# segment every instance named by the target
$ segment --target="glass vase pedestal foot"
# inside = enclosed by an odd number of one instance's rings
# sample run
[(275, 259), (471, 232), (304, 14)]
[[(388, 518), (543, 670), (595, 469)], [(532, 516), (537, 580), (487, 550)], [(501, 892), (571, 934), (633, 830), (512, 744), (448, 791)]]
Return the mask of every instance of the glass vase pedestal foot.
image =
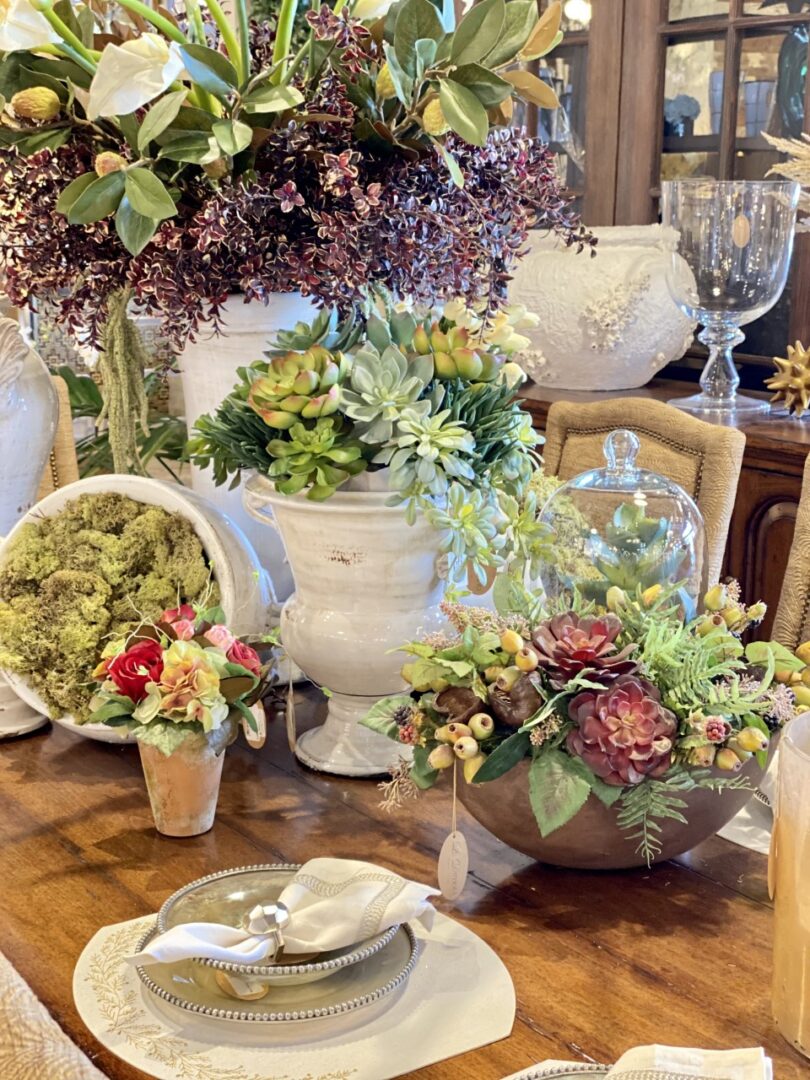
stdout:
[(713, 398), (703, 393), (688, 396), (669, 399), (668, 404), (696, 416), (709, 422), (731, 426), (739, 422), (763, 418), (771, 411), (769, 401), (743, 395), (736, 395), (730, 398), (722, 399)]

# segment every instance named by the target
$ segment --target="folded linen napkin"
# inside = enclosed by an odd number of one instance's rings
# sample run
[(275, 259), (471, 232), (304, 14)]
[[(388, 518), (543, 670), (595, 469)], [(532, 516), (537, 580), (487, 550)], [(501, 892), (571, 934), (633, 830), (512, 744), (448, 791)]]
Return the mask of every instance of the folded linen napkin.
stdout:
[(284, 889), (275, 904), (290, 914), (287, 922), (282, 916), (278, 924), (267, 918), (260, 906), (251, 911), (245, 929), (204, 922), (182, 924), (153, 939), (143, 951), (129, 958), (129, 962), (143, 965), (194, 958), (202, 958), (242, 964), (259, 964), (273, 956), (278, 949), (280, 933), (285, 954), (320, 953), (350, 946), (366, 940), (397, 924), (415, 920), (430, 928), (434, 912), (429, 898), (439, 895), (439, 890), (406, 879), (381, 867), (361, 861), (325, 858), (317, 858), (305, 863)]
[[(690, 1048), (649, 1045), (634, 1048), (624, 1053), (606, 1073), (606, 1080), (702, 1080), (773, 1080), (772, 1062), (760, 1047), (723, 1051), (715, 1051)], [(548, 1075), (551, 1068), (556, 1066), (561, 1069), (570, 1063), (548, 1061), (504, 1078), (504, 1080), (540, 1080)], [(582, 1069), (583, 1063), (579, 1061), (577, 1068)]]

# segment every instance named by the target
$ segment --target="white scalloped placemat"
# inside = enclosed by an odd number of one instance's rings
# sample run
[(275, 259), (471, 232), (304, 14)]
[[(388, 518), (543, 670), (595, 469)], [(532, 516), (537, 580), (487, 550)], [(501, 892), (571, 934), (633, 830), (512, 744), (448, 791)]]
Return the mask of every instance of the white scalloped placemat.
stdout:
[(448, 917), (437, 913), (431, 932), (414, 927), (421, 944), (421, 956), (405, 988), (385, 1011), (366, 1016), (361, 1009), (351, 1025), (333, 1033), (317, 1024), (299, 1025), (286, 1045), (243, 1024), (232, 1030), (217, 1022), (186, 1015), (158, 1001), (142, 985), (135, 970), (122, 961), (135, 950), (138, 939), (154, 921), (153, 915), (103, 928), (88, 942), (74, 971), (73, 994), (81, 1018), (98, 1041), (117, 1056), (157, 1080), (327, 1080), (386, 1080), (505, 1038), (511, 1033), (515, 1012), (515, 995), (511, 977), (500, 959), (478, 936)]

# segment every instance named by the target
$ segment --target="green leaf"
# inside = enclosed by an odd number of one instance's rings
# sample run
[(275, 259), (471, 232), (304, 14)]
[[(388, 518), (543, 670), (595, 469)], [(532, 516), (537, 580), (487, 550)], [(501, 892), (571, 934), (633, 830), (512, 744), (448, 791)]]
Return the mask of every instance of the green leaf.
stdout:
[(88, 224), (102, 219), (114, 213), (118, 206), (124, 193), (125, 183), (123, 171), (117, 171), (91, 181), (71, 204), (67, 216), (70, 224)]
[(530, 747), (530, 738), (528, 732), (517, 732), (499, 745), (488, 757), (474, 777), (474, 783), (483, 783), (496, 779), (517, 765), (526, 755)]
[(559, 107), (559, 100), (554, 90), (547, 82), (528, 71), (516, 69), (504, 72), (504, 78), (513, 85), (520, 96), (525, 100), (541, 108), (548, 109), (555, 109)]
[(424, 77), (425, 72), (430, 69), (435, 60), (437, 51), (437, 42), (429, 38), (424, 38), (416, 41), (414, 46), (416, 57), (416, 71), (415, 71), (417, 83), (421, 83)]
[(140, 127), (137, 139), (137, 145), (140, 153), (146, 153), (150, 142), (155, 139), (174, 121), (187, 96), (187, 90), (183, 89), (166, 95), (150, 108)]
[(463, 65), (453, 72), (453, 81), (465, 86), (472, 91), (484, 107), (488, 109), (496, 106), (512, 95), (513, 87), (509, 82), (503, 79), (480, 64), (473, 63)]
[(591, 771), (582, 759), (565, 755), (567, 766), (571, 772), (580, 775), (590, 786), (592, 791), (606, 807), (612, 806), (621, 796), (624, 788), (614, 785), (608, 785)]
[(230, 156), (234, 156), (250, 145), (253, 135), (253, 129), (248, 125), (240, 121), (222, 120), (214, 124), (212, 130), (217, 141), (224, 153)]
[(506, 5), (503, 0), (480, 0), (468, 12), (461, 21), (453, 37), (450, 59), (453, 64), (460, 65), (476, 62), (484, 57), (490, 50), (493, 43), (499, 40), (505, 20)]
[(405, 70), (400, 63), (392, 46), (386, 43), (384, 49), (392, 81), (399, 101), (408, 107), (411, 103), (414, 93), (414, 80)]
[(413, 703), (411, 698), (407, 693), (383, 698), (374, 705), (360, 721), (362, 725), (395, 741), (398, 737), (399, 727), (393, 718), (395, 713), (402, 707), (412, 707)]
[(168, 191), (161, 180), (146, 168), (139, 167), (128, 170), (126, 174), (126, 194), (134, 210), (143, 215), (159, 221), (173, 216), (176, 212), (176, 206)]
[(419, 39), (432, 39), (438, 43), (444, 38), (445, 33), (441, 20), (435, 7), (429, 0), (406, 0), (397, 16), (393, 41), (396, 56), (403, 69), (411, 76), (415, 74), (417, 60), (415, 46)]
[(793, 671), (801, 671), (805, 665), (792, 651), (775, 641), (755, 641), (746, 645), (745, 656), (749, 663), (757, 666), (768, 667), (772, 656), (777, 668)]
[(44, 149), (54, 150), (65, 144), (70, 138), (72, 134), (72, 128), (66, 127), (55, 131), (44, 131), (29, 135), (17, 143), (18, 151), (26, 156), (39, 152)]
[(562, 35), (560, 28), (562, 11), (560, 2), (554, 2), (545, 11), (538, 21), (524, 47), (520, 50), (519, 57), (521, 61), (526, 61), (540, 58), (550, 52), (561, 39)]
[(514, 60), (520, 50), (526, 43), (537, 20), (537, 5), (535, 0), (510, 0), (505, 6), (505, 18), (501, 33), (491, 50), (484, 58), (487, 67), (491, 69), (500, 67)]
[(21, 66), (19, 73), (19, 84), (18, 89), (45, 87), (54, 91), (60, 99), (63, 104), (68, 101), (69, 93), (66, 83), (54, 77), (49, 72), (32, 70), (25, 66)]
[(185, 68), (192, 81), (203, 89), (220, 98), (227, 98), (238, 85), (238, 75), (231, 62), (219, 52), (198, 44), (189, 44), (180, 47), (180, 52), (183, 58)]
[(139, 126), (135, 113), (129, 113), (131, 114), (117, 115), (116, 120), (127, 143), (133, 150), (137, 150)]
[(245, 98), (244, 105), (248, 113), (268, 113), (281, 112), (299, 105), (304, 101), (304, 97), (297, 88), (290, 86), (272, 86), (264, 85), (254, 90)]
[(454, 156), (438, 140), (431, 138), (431, 141), (439, 154), (444, 161), (448, 169), (451, 178), (457, 187), (463, 188), (464, 184), (464, 176), (458, 163)]
[(439, 771), (431, 768), (428, 763), (429, 752), (426, 747), (417, 746), (413, 747), (413, 763), (410, 770), (410, 776), (416, 786), (423, 790), (427, 790), (433, 786), (438, 778)]
[(532, 761), (529, 774), (529, 795), (532, 808), (542, 836), (546, 837), (572, 819), (587, 801), (592, 787), (570, 763), (574, 760), (558, 750), (546, 750)]
[(167, 129), (156, 141), (163, 143), (173, 136), (170, 134), (180, 131), (210, 132), (214, 123), (217, 118), (213, 114), (193, 106), (184, 105)]
[(133, 207), (126, 194), (120, 202), (115, 218), (115, 225), (117, 234), (126, 248), (134, 256), (138, 256), (152, 238), (157, 228), (158, 223), (156, 219), (139, 213)]
[(489, 129), (489, 122), (486, 111), (472, 91), (450, 79), (442, 79), (439, 90), (441, 107), (448, 124), (461, 138), (472, 145), (481, 146), (485, 145)]
[(216, 160), (221, 154), (220, 148), (214, 137), (201, 133), (190, 133), (173, 139), (162, 146), (158, 154), (159, 159), (167, 158), (173, 161), (200, 164), (205, 164)]

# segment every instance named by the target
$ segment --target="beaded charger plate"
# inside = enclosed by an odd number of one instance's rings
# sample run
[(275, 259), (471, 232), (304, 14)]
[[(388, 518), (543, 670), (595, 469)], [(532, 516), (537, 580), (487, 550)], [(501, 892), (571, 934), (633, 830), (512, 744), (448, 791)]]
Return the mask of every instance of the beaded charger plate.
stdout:
[[(156, 1080), (283, 1080), (388, 1080), (507, 1037), (511, 1033), (515, 1012), (514, 988), (507, 970), (495, 953), (474, 933), (438, 912), (430, 932), (415, 927), (420, 957), (401, 992), (390, 995), (383, 1010), (360, 1009), (316, 1023), (254, 1024), (219, 1022), (166, 1005), (142, 985), (134, 967), (125, 962), (154, 924), (154, 915), (100, 929), (85, 948), (74, 971), (73, 994), (79, 1015), (97, 1040), (118, 1057)], [(453, 1023), (436, 1023), (437, 1015), (453, 1017)], [(330, 979), (314, 986), (329, 986)]]

